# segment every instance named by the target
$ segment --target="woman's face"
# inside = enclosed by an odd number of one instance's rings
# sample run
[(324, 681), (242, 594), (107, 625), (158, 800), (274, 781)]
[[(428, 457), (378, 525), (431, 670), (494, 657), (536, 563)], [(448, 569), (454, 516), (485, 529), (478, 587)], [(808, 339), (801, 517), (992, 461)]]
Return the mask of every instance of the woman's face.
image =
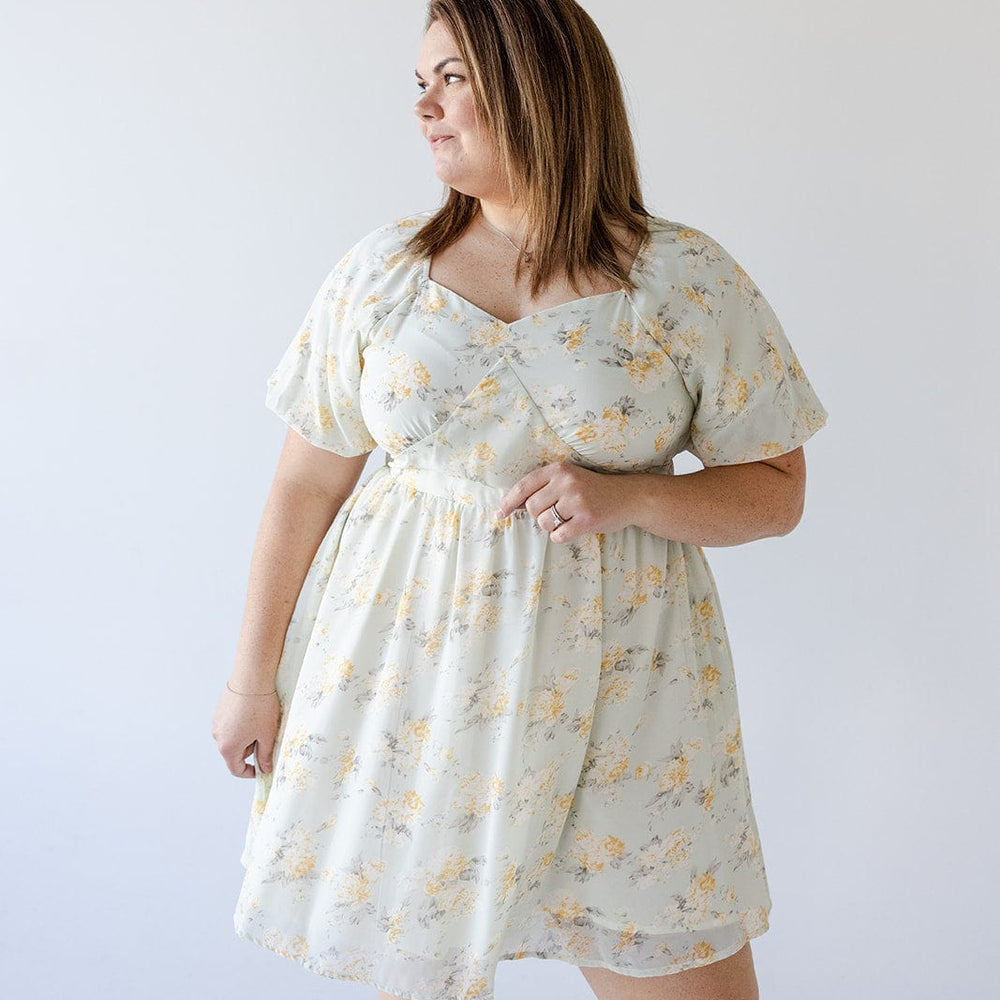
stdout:
[(442, 21), (434, 21), (424, 36), (416, 70), (418, 86), (422, 93), (414, 108), (424, 137), (430, 142), (436, 176), (446, 184), (463, 194), (484, 199), (504, 199), (506, 188), (498, 163), (498, 149), (480, 127), (477, 117), (468, 69), (450, 32)]

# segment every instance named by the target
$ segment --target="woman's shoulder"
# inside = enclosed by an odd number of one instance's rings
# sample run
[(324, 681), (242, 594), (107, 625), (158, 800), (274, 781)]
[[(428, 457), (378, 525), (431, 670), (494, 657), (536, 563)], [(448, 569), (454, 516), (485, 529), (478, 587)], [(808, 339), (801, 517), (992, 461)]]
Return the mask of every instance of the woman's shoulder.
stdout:
[(414, 258), (406, 248), (407, 241), (432, 217), (433, 212), (427, 211), (398, 218), (385, 223), (370, 231), (358, 240), (345, 254), (342, 263), (353, 263), (367, 266), (378, 265), (387, 270), (414, 262)]
[(712, 315), (712, 305), (727, 288), (735, 287), (744, 298), (757, 299), (761, 295), (748, 274), (729, 250), (712, 234), (689, 223), (658, 217), (649, 220), (650, 242), (636, 275), (644, 282), (647, 292), (657, 300), (664, 295), (675, 298), (679, 294), (697, 302), (705, 314)]
[(655, 216), (648, 220), (651, 240), (652, 258), (672, 262), (700, 266), (734, 263), (733, 258), (718, 240), (704, 230), (685, 222)]
[(329, 274), (328, 281), (337, 288), (339, 294), (350, 299), (357, 306), (379, 305), (376, 313), (382, 312), (416, 291), (422, 261), (407, 248), (408, 239), (431, 217), (431, 212), (422, 212), (393, 220), (370, 231), (355, 242), (338, 261)]

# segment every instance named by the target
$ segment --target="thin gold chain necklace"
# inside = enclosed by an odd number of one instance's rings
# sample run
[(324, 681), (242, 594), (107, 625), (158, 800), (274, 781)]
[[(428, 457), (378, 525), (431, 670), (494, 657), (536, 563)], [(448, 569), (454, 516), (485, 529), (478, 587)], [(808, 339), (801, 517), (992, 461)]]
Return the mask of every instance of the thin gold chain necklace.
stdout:
[(505, 233), (490, 222), (485, 215), (481, 213), (482, 220), (495, 232), (500, 235), (515, 249), (520, 253), (523, 253), (525, 262), (530, 263), (532, 259), (532, 252), (521, 247), (512, 240)]

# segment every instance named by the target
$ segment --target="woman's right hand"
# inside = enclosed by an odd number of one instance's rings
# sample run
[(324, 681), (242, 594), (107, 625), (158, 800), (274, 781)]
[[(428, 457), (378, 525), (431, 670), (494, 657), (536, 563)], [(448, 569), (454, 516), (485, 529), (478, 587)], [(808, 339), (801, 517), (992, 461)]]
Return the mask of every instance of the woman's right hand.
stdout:
[(243, 695), (235, 693), (226, 686), (213, 715), (212, 734), (231, 773), (238, 777), (251, 778), (257, 775), (256, 768), (245, 760), (254, 753), (256, 762), (262, 773), (270, 773), (273, 768), (273, 751), (280, 719), (281, 709), (277, 694), (267, 695)]

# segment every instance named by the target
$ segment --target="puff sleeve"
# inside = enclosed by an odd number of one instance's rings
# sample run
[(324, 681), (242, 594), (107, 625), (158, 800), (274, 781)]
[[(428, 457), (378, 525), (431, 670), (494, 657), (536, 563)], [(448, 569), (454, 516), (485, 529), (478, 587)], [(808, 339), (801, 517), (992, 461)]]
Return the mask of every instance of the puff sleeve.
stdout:
[(717, 242), (695, 230), (703, 245), (692, 256), (697, 263), (682, 292), (690, 308), (688, 322), (677, 325), (670, 352), (694, 403), (687, 448), (706, 466), (746, 463), (784, 454), (800, 446), (827, 422), (827, 413), (805, 374), (772, 307), (744, 269)]
[(265, 405), (313, 445), (346, 457), (353, 457), (372, 451), (378, 446), (366, 426), (361, 409), (360, 392), (367, 313), (361, 306), (365, 297), (364, 256), (356, 246), (342, 258), (324, 280), (296, 334), (268, 378)]

